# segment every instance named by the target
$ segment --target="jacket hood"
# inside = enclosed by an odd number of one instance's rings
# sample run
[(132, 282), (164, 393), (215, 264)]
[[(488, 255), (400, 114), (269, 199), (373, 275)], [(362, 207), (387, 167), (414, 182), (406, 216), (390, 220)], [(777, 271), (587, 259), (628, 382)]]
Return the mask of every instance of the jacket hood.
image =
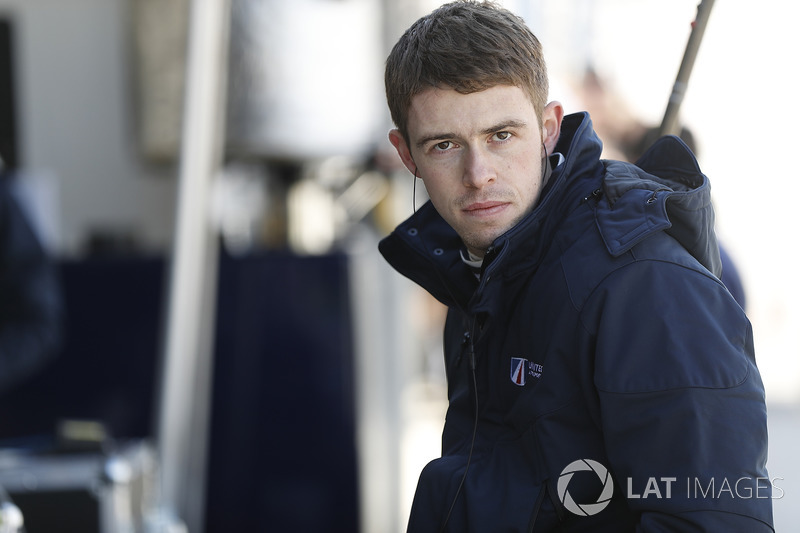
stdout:
[(660, 139), (633, 165), (616, 161), (605, 161), (606, 175), (603, 184), (603, 194), (597, 205), (597, 224), (609, 252), (616, 257), (626, 252), (653, 232), (664, 230), (674, 238), (706, 268), (718, 277), (722, 270), (718, 244), (714, 231), (714, 214), (709, 180), (700, 170), (696, 159), (688, 147), (677, 136), (665, 136)]

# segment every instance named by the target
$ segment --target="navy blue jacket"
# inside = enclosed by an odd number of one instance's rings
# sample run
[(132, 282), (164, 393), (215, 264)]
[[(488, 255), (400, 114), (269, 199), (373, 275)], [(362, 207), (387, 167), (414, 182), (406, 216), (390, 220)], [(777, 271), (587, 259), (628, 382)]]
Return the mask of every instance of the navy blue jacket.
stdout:
[(636, 165), (599, 159), (602, 146), (586, 113), (565, 116), (557, 149), (566, 159), (554, 170), (536, 209), (493, 243), (487, 252), (479, 282), (462, 261), (460, 239), (428, 202), (379, 244), (383, 256), (397, 269), (449, 307), (445, 330), (445, 352), (449, 405), (442, 441), (442, 457), (429, 463), (421, 474), (410, 517), (409, 531), (498, 532), (538, 531), (645, 532), (703, 531), (748, 532), (772, 531), (771, 485), (766, 469), (767, 437), (764, 389), (755, 363), (750, 322), (720, 280), (720, 262), (708, 181), (689, 150), (677, 137), (662, 138)]

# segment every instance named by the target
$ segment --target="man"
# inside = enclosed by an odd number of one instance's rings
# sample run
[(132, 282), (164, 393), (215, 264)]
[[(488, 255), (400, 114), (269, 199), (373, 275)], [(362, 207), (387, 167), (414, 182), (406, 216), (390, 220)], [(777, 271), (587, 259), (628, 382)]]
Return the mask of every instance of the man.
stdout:
[(449, 307), (444, 342), (449, 402), (440, 458), (428, 464), (421, 474), (409, 521), (409, 531), (597, 531), (772, 531), (771, 486), (765, 467), (767, 444), (764, 391), (754, 359), (751, 329), (747, 318), (719, 280), (719, 250), (714, 236), (709, 184), (687, 147), (677, 137), (662, 138), (636, 165), (599, 159), (602, 146), (586, 113), (566, 116), (559, 102), (546, 103), (548, 82), (540, 44), (520, 18), (492, 4), (461, 1), (442, 6), (410, 27), (392, 50), (386, 65), (387, 100), (396, 126), (388, 135), (406, 168), (425, 183), (431, 200), (379, 244), (382, 254), (393, 266)]

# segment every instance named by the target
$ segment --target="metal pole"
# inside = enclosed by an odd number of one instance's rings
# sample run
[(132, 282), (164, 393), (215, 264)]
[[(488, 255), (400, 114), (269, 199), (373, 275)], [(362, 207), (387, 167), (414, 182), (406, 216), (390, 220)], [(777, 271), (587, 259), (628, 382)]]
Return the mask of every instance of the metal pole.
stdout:
[(205, 490), (205, 464), (207, 444), (218, 249), (217, 239), (209, 217), (212, 181), (220, 169), (224, 136), (224, 108), (226, 85), (230, 0), (192, 0), (190, 4), (185, 94), (175, 236), (170, 276), (167, 324), (161, 382), (158, 428), (158, 448), (160, 464), (160, 507), (155, 528), (160, 531), (202, 531)]
[(693, 68), (695, 59), (701, 43), (714, 1), (710, 0), (702, 0), (698, 6), (697, 13), (681, 64), (672, 91), (659, 132), (659, 136), (671, 134), (676, 135), (680, 134), (679, 117), (679, 111), (688, 85), (688, 81)]

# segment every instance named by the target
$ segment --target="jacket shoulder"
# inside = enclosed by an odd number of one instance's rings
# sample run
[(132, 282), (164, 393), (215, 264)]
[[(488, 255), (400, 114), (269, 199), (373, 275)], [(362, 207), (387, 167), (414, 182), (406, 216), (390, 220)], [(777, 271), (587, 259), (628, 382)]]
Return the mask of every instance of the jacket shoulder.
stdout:
[(576, 309), (581, 310), (592, 295), (603, 286), (611, 276), (626, 276), (625, 270), (634, 270), (648, 263), (658, 263), (662, 269), (670, 265), (681, 268), (677, 272), (685, 270), (685, 275), (698, 276), (706, 282), (724, 287), (717, 277), (695, 257), (676, 239), (666, 231), (651, 231), (647, 236), (620, 253), (611, 253), (606, 245), (601, 229), (596, 225), (588, 225), (580, 236), (561, 252), (561, 267), (572, 304)]

